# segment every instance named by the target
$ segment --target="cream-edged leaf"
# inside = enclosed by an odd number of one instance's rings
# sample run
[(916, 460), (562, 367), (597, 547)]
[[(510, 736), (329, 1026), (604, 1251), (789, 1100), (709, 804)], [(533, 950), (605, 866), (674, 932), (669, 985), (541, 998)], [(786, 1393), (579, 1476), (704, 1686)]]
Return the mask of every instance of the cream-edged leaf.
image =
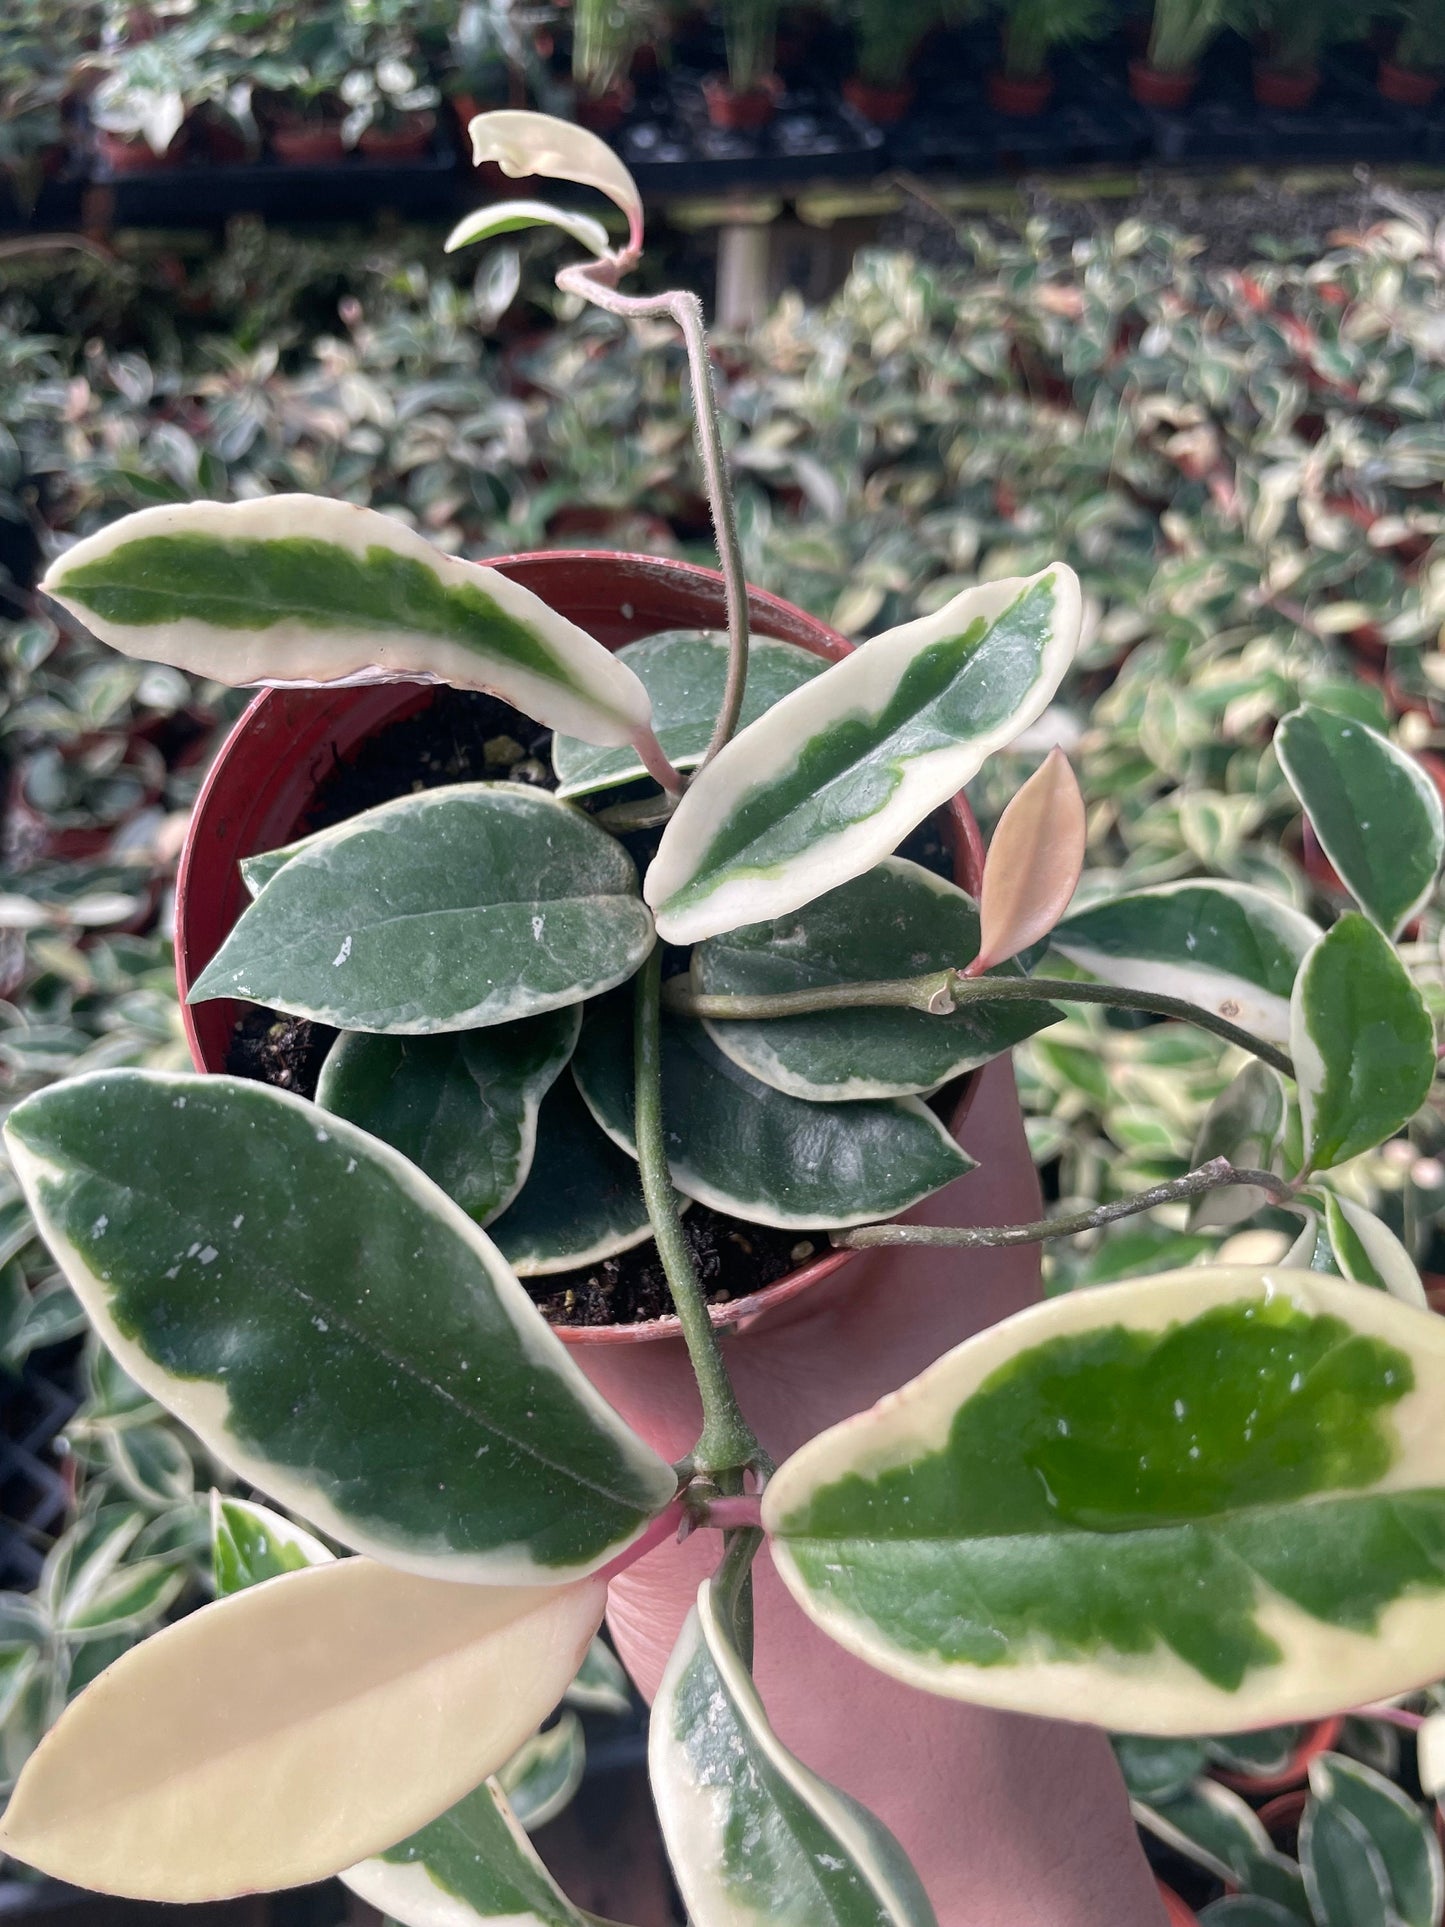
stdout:
[(1445, 1866), (1434, 1828), (1419, 1807), (1394, 1781), (1363, 1763), (1337, 1752), (1324, 1752), (1309, 1762), (1309, 1783), (1314, 1802), (1321, 1809), (1334, 1808), (1353, 1817), (1361, 1825), (1381, 1855), (1386, 1870), (1390, 1901), (1402, 1927), (1438, 1927), (1445, 1904)]
[(787, 913), (873, 867), (972, 777), (991, 753), (1007, 744), (1043, 712), (1073, 658), (1080, 632), (1081, 602), (1077, 578), (1059, 563), (1034, 577), (990, 583), (964, 592), (935, 613), (877, 636), (777, 703), (730, 742), (696, 778), (669, 821), (644, 887), (665, 941), (684, 944)]
[(1055, 1298), (977, 1335), (878, 1406), (818, 1436), (779, 1469), (763, 1497), (777, 1568), (804, 1610), (848, 1649), (907, 1682), (948, 1696), (1067, 1718), (1107, 1718), (1136, 1732), (1205, 1733), (1309, 1717), (1405, 1691), (1445, 1670), (1445, 1331), (1438, 1319), (1351, 1283), (1308, 1272), (1196, 1269)]
[(649, 1744), (650, 1777), (664, 1840), (690, 1919), (703, 1927), (937, 1927), (935, 1914), (899, 1843), (871, 1813), (811, 1772), (781, 1745), (729, 1635), (709, 1580), (681, 1630), (652, 1710)]
[(444, 243), (444, 251), (450, 253), (470, 245), (506, 234), (536, 227), (552, 227), (560, 230), (599, 257), (608, 251), (609, 242), (606, 230), (600, 222), (583, 213), (558, 208), (546, 202), (519, 199), (510, 200), (476, 210), (462, 219), (453, 229)]
[(967, 974), (975, 976), (1011, 958), (1048, 934), (1065, 912), (1077, 886), (1084, 862), (1086, 835), (1084, 799), (1067, 758), (1057, 746), (1005, 807), (989, 845), (980, 892), (981, 944)]
[(0, 1848), (51, 1875), (98, 1891), (153, 1900), (195, 1902), (299, 1885), (336, 1873), (434, 1818), (504, 1762), (560, 1696), (601, 1620), (606, 1590), (600, 1579), (547, 1588), (467, 1586), (420, 1578), (365, 1559), (347, 1559), (284, 1575), (206, 1606), (126, 1653), (77, 1699), (32, 1756), (0, 1824)]
[(111, 647), (144, 660), (163, 662), (230, 685), (302, 686), (420, 680), (491, 691), (540, 722), (601, 744), (622, 745), (647, 732), (650, 706), (641, 682), (595, 639), (498, 571), (446, 555), (393, 517), (348, 503), (307, 495), (283, 494), (229, 504), (203, 502), (143, 509), (78, 542), (52, 564), (41, 586)]
[(1308, 1193), (1322, 1206), (1329, 1243), (1341, 1275), (1353, 1281), (1387, 1291), (1404, 1302), (1425, 1310), (1428, 1303), (1420, 1274), (1402, 1243), (1382, 1220), (1367, 1209), (1333, 1191), (1323, 1189), (1318, 1193)]
[(567, 1710), (548, 1728), (530, 1737), (500, 1769), (496, 1779), (518, 1824), (530, 1833), (547, 1824), (566, 1808), (580, 1787), (586, 1765), (586, 1748), (582, 1725), (577, 1713)]
[[(1210, 1106), (1201, 1123), (1190, 1158), (1196, 1167), (1222, 1156), (1241, 1169), (1272, 1171), (1285, 1123), (1286, 1103), (1280, 1076), (1256, 1058), (1247, 1063)], [(1208, 1227), (1231, 1228), (1252, 1216), (1268, 1202), (1268, 1194), (1258, 1186), (1230, 1186), (1196, 1199), (1190, 1207), (1190, 1230)]]
[(1209, 1009), (1270, 1042), (1287, 1047), (1290, 1035), (1290, 999), (1298, 967), (1321, 933), (1309, 918), (1256, 887), (1211, 879), (1192, 879), (1137, 890), (1095, 903), (1065, 920), (1054, 932), (1053, 947), (1099, 980), (1124, 988), (1173, 995)]
[(319, 1539), (283, 1515), (263, 1505), (213, 1490), (211, 1496), (211, 1538), (212, 1564), (217, 1597), (223, 1597), (284, 1574), (333, 1561), (335, 1555)]
[(119, 1364), (243, 1477), (342, 1543), (422, 1574), (495, 1583), (565, 1582), (604, 1565), (640, 1535), (674, 1495), (676, 1476), (592, 1389), (487, 1236), (435, 1185), (389, 1146), (298, 1097), (252, 1081), (121, 1070), (97, 1072), (39, 1092), (10, 1114), (5, 1140), (40, 1229)]
[(631, 1711), (633, 1703), (628, 1677), (620, 1662), (605, 1641), (600, 1637), (594, 1640), (565, 1697), (567, 1704), (592, 1712), (624, 1716)]
[(595, 188), (613, 201), (628, 217), (632, 244), (640, 249), (643, 224), (642, 199), (635, 180), (611, 148), (597, 136), (575, 124), (533, 111), (505, 109), (477, 115), (468, 126), (475, 166), (494, 161), (510, 179), (541, 175)]
[(637, 869), (623, 847), (580, 810), (540, 790), (505, 783), (449, 785), (382, 803), (300, 847), (263, 886), (192, 987), (190, 1001), (242, 997), (343, 1029), (406, 1036), (485, 1028), (579, 1003), (629, 978), (652, 947), (652, 921), (638, 893)]

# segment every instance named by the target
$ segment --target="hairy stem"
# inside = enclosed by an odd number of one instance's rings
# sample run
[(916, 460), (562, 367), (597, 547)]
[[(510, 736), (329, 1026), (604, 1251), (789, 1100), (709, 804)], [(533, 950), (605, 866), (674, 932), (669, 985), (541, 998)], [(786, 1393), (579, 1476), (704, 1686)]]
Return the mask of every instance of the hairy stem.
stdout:
[(616, 258), (564, 267), (556, 277), (558, 286), (625, 320), (668, 316), (681, 330), (688, 358), (701, 465), (723, 575), (729, 643), (728, 667), (723, 700), (703, 766), (729, 741), (737, 726), (745, 691), (749, 642), (748, 597), (733, 499), (721, 438), (721, 428), (701, 302), (690, 292), (673, 291), (651, 297), (624, 296), (610, 282), (621, 264)]
[(675, 979), (667, 985), (667, 1007), (685, 1015), (719, 1021), (756, 1021), (853, 1008), (880, 1007), (908, 1008), (932, 1015), (948, 1015), (970, 1004), (1037, 1001), (1089, 1003), (1182, 1019), (1245, 1049), (1288, 1077), (1295, 1073), (1288, 1055), (1220, 1015), (1179, 998), (1104, 984), (1034, 978), (989, 976), (969, 979), (960, 971), (949, 969), (911, 978), (820, 986), (795, 992), (751, 995), (696, 992), (685, 979)]
[(884, 1246), (926, 1246), (960, 1248), (992, 1248), (1030, 1244), (1089, 1231), (1162, 1205), (1188, 1200), (1228, 1186), (1252, 1186), (1266, 1191), (1277, 1202), (1291, 1196), (1290, 1184), (1269, 1172), (1235, 1167), (1221, 1156), (1178, 1178), (1132, 1196), (1082, 1212), (1019, 1225), (992, 1227), (956, 1227), (887, 1223), (861, 1226), (831, 1234), (834, 1246), (859, 1250)]
[(660, 995), (661, 947), (656, 945), (635, 980), (635, 1129), (642, 1188), (656, 1243), (699, 1387), (704, 1417), (703, 1429), (690, 1457), (695, 1472), (717, 1476), (758, 1463), (762, 1456), (758, 1440), (740, 1410), (683, 1231), (667, 1163), (662, 1116)]

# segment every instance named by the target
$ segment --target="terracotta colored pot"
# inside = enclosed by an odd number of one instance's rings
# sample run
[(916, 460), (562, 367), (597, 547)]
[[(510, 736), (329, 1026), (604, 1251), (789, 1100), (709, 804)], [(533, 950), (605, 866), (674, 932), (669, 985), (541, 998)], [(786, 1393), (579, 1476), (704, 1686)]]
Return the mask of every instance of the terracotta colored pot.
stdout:
[(577, 121), (585, 128), (602, 136), (615, 131), (630, 110), (635, 100), (635, 91), (630, 82), (624, 82), (607, 89), (597, 96), (579, 93), (576, 103)]
[(1286, 1851), (1291, 1850), (1296, 1843), (1299, 1824), (1309, 1797), (1308, 1788), (1300, 1788), (1280, 1795), (1269, 1801), (1258, 1810), (1258, 1817), (1275, 1845)]
[(1163, 72), (1152, 67), (1145, 58), (1136, 58), (1129, 61), (1129, 89), (1133, 98), (1142, 105), (1165, 111), (1180, 111), (1189, 104), (1197, 84), (1198, 72), (1193, 68), (1178, 72)]
[(709, 120), (716, 129), (731, 131), (757, 132), (770, 123), (776, 112), (779, 87), (774, 77), (746, 90), (738, 92), (721, 76), (714, 75), (704, 78), (702, 85)]
[(1160, 1881), (1157, 1886), (1171, 1927), (1198, 1927), (1198, 1916), (1175, 1892)]
[(293, 124), (273, 126), (270, 136), (270, 146), (277, 161), (290, 166), (322, 166), (335, 164), (347, 158), (338, 123), (308, 124), (299, 120)]
[[(217, 951), (248, 901), (238, 868), (240, 858), (281, 845), (303, 832), (308, 805), (321, 778), (378, 731), (423, 709), (433, 698), (426, 685), (395, 684), (364, 688), (263, 691), (248, 708), (223, 746), (195, 803), (179, 870), (176, 899), (177, 977), (187, 1041), (198, 1071), (222, 1072), (240, 1005), (225, 999), (189, 1006), (188, 989)], [(607, 552), (561, 551), (488, 560), (613, 649), (644, 636), (676, 628), (717, 629), (726, 621), (721, 575), (681, 561)], [(752, 1295), (712, 1308), (716, 1324), (741, 1331), (790, 1304), (852, 1260), (851, 1251), (831, 1251)], [(750, 618), (755, 633), (797, 643), (831, 662), (847, 655), (852, 645), (822, 622), (772, 594), (750, 590)], [(949, 807), (945, 821), (958, 882), (976, 894), (982, 869), (983, 841), (962, 794)], [(645, 1324), (556, 1328), (567, 1342), (584, 1346), (675, 1338), (678, 1321), (665, 1317)], [(977, 1080), (964, 1079), (951, 1124), (959, 1129)]]
[(988, 75), (987, 89), (990, 105), (1000, 115), (1017, 118), (1036, 118), (1044, 112), (1054, 94), (1054, 77), (1046, 71), (1037, 75), (1023, 78), (1012, 77), (998, 70)]
[(183, 159), (184, 131), (177, 135), (165, 153), (158, 155), (144, 138), (115, 134), (103, 129), (97, 129), (96, 138), (99, 151), (108, 169), (119, 176), (154, 172), (175, 166)]
[(915, 99), (915, 88), (911, 79), (891, 87), (872, 84), (856, 74), (844, 79), (842, 86), (843, 96), (849, 105), (877, 126), (890, 126), (898, 123), (906, 116)]
[(1398, 65), (1382, 53), (1377, 72), (1377, 90), (1383, 98), (1393, 103), (1412, 108), (1424, 108), (1433, 102), (1440, 90), (1441, 78), (1437, 75)]
[(1253, 65), (1253, 90), (1256, 103), (1262, 108), (1280, 111), (1301, 111), (1313, 101), (1320, 84), (1319, 68), (1286, 69), (1258, 60)]
[(1334, 1715), (1318, 1722), (1308, 1729), (1286, 1766), (1276, 1774), (1262, 1777), (1237, 1774), (1217, 1767), (1211, 1769), (1211, 1777), (1233, 1790), (1246, 1795), (1279, 1795), (1303, 1787), (1307, 1783), (1310, 1763), (1320, 1754), (1335, 1748), (1343, 1725), (1343, 1715)]
[(386, 128), (369, 127), (360, 135), (357, 145), (362, 155), (369, 160), (395, 162), (422, 158), (429, 152), (436, 127), (436, 114), (429, 109), (405, 115), (397, 126)]

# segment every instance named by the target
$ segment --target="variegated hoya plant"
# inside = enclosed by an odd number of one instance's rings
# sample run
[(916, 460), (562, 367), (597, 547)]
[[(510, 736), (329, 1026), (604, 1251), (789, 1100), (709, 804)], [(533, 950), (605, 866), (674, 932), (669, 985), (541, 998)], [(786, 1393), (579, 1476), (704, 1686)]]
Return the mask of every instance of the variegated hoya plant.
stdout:
[[(749, 1567), (763, 1539), (802, 1611), (873, 1667), (935, 1694), (1167, 1736), (1285, 1721), (1403, 1692), (1445, 1674), (1445, 1338), (1400, 1241), (1330, 1175), (1407, 1124), (1433, 1079), (1433, 1026), (1393, 944), (1433, 888), (1445, 841), (1437, 793), (1406, 756), (1358, 721), (1307, 705), (1280, 728), (1278, 758), (1356, 909), (1324, 929), (1255, 888), (1193, 879), (1073, 906), (1087, 825), (1067, 763), (1054, 751), (997, 823), (978, 902), (897, 848), (1048, 706), (1079, 641), (1081, 596), (1068, 568), (979, 586), (828, 666), (785, 643), (752, 643), (698, 302), (619, 293), (643, 241), (638, 191), (610, 150), (576, 128), (509, 111), (473, 123), (477, 159), (598, 187), (628, 219), (620, 248), (593, 217), (513, 199), (462, 224), (453, 243), (548, 223), (593, 254), (558, 284), (617, 314), (671, 316), (684, 332), (728, 598), (729, 635), (651, 637), (614, 654), (500, 573), (443, 555), (393, 518), (307, 496), (144, 510), (69, 549), (46, 578), (50, 595), (116, 649), (234, 684), (305, 685), (413, 678), (492, 692), (552, 731), (556, 790), (475, 782), (405, 797), (246, 864), (253, 901), (195, 987), (337, 1026), (315, 1102), (244, 1079), (104, 1070), (43, 1091), (12, 1112), (5, 1137), (39, 1227), (120, 1365), (281, 1510), (217, 1502), (216, 1600), (127, 1653), (76, 1699), (29, 1761), (0, 1826), (5, 1851), (83, 1887), (188, 1902), (341, 1877), (406, 1927), (583, 1922), (531, 1850), (499, 1774), (570, 1686), (605, 1615), (609, 1577), (681, 1527), (718, 1529), (719, 1558), (673, 1653), (652, 1718), (651, 1765), (663, 1831), (695, 1927), (932, 1922), (922, 1885), (881, 1823), (780, 1746), (750, 1678)], [(1086, 1215), (1090, 1225), (1179, 1200), (1212, 1224), (1292, 1213), (1299, 1241), (1278, 1269), (1192, 1269), (1052, 1299), (969, 1340), (894, 1395), (771, 1467), (735, 1397), (678, 1216), (694, 1200), (752, 1224), (829, 1232), (838, 1245), (1009, 1245), (1078, 1230), (1080, 1218), (967, 1230), (892, 1221), (972, 1168), (926, 1099), (1046, 1024), (1071, 1000), (1190, 1020), (1237, 1045), (1244, 1067), (1209, 1116), (1189, 1175)], [(702, 1393), (703, 1431), (682, 1463), (668, 1465), (594, 1393), (521, 1284), (655, 1239)], [(1057, 974), (1028, 974), (1046, 941)]]

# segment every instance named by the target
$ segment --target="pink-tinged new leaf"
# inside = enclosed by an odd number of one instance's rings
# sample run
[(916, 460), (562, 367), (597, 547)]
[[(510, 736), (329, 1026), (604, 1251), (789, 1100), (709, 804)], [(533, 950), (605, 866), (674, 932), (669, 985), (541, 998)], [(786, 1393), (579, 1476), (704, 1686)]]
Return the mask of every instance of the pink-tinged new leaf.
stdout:
[(980, 896), (980, 949), (964, 974), (974, 977), (1010, 958), (1051, 931), (1067, 909), (1083, 868), (1086, 834), (1084, 802), (1076, 779), (1065, 755), (1057, 746), (1008, 804), (999, 821), (987, 855)]

